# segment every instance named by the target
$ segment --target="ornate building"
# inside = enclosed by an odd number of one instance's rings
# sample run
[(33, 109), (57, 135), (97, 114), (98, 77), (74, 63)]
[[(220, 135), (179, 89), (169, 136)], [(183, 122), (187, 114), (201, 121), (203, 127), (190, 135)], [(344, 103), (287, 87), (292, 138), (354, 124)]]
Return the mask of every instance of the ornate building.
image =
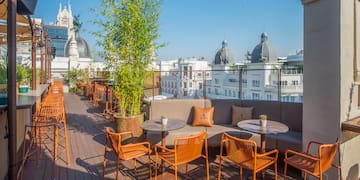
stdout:
[(70, 3), (66, 6), (64, 6), (60, 3), (55, 25), (46, 25), (49, 36), (52, 40), (52, 45), (56, 47), (56, 56), (52, 63), (52, 71), (53, 77), (62, 78), (69, 70), (74, 69), (87, 69), (95, 74), (96, 74), (96, 71), (102, 71), (104, 67), (104, 62), (95, 62), (91, 57), (91, 51), (87, 41), (80, 36), (80, 31), (82, 23), (80, 23), (79, 16), (73, 16), (71, 7)]

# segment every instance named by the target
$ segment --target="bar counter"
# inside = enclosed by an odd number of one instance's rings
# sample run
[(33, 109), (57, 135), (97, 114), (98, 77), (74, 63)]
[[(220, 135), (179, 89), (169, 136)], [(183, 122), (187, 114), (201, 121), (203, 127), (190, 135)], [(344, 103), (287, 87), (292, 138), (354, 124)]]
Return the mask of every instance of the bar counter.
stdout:
[[(48, 84), (43, 84), (36, 86), (39, 87), (35, 90), (30, 90), (26, 93), (20, 93), (18, 94), (16, 99), (17, 101), (17, 109), (24, 109), (32, 107), (34, 104), (35, 106), (36, 101), (41, 99), (41, 98), (45, 91), (46, 92), (49, 86)], [(7, 105), (0, 105), (0, 111), (6, 110), (7, 109)]]

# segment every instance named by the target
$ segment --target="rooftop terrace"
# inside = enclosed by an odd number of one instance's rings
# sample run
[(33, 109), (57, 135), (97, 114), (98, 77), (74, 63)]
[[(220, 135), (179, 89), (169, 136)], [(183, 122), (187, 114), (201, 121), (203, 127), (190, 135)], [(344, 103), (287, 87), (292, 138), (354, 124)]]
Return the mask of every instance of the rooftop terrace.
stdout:
[[(56, 166), (54, 175), (55, 179), (100, 179), (103, 171), (103, 161), (105, 137), (105, 127), (109, 127), (114, 128), (114, 123), (106, 119), (102, 114), (103, 106), (96, 107), (85, 97), (72, 94), (65, 94), (65, 99), (67, 116), (68, 130), (71, 158), (71, 165), (67, 167), (65, 153), (60, 153), (59, 157), (56, 161)], [(23, 175), (24, 179), (52, 179), (53, 174), (51, 157), (46, 153), (43, 154), (47, 160), (41, 160), (37, 166), (35, 161), (28, 161), (25, 166)], [(146, 157), (139, 159), (137, 166), (137, 174), (134, 174), (132, 160), (121, 162), (119, 177), (121, 179), (149, 179), (147, 161)], [(180, 179), (205, 179), (206, 175), (203, 160), (199, 159), (193, 163), (189, 163), (189, 177), (185, 176), (185, 166), (180, 166)], [(224, 179), (239, 179), (239, 168), (229, 163), (225, 163), (222, 168), (223, 172), (222, 174)], [(214, 148), (210, 150), (210, 173), (211, 179), (217, 179), (218, 161), (217, 155), (220, 151)], [(115, 179), (115, 156), (112, 155), (108, 157), (108, 163), (105, 175), (106, 179)], [(169, 168), (164, 174), (159, 174), (158, 179), (174, 179), (173, 168)], [(288, 173), (289, 179), (296, 179), (300, 178), (300, 172), (292, 170)], [(273, 169), (268, 169), (265, 174), (265, 179), (273, 179)], [(283, 169), (282, 162), (282, 158), (279, 158), (280, 165), (278, 166), (279, 170), (279, 178), (282, 179), (282, 173)], [(244, 177), (251, 177), (251, 171), (244, 170)], [(151, 159), (155, 159), (154, 154)]]

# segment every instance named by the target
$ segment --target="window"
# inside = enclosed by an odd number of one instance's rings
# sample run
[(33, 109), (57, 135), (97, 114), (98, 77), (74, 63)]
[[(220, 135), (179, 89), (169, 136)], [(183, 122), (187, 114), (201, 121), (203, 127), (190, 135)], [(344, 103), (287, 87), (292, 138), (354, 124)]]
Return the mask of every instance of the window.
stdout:
[(228, 92), (229, 91), (225, 90), (225, 96), (227, 96)]
[(267, 95), (267, 100), (272, 100), (272, 95), (267, 94), (269, 95)]
[(174, 82), (171, 82), (171, 88), (174, 88)]
[(289, 96), (283, 96), (282, 99), (284, 102), (289, 102)]
[(280, 84), (283, 86), (287, 86), (287, 81), (280, 81)]
[(189, 85), (190, 89), (192, 86), (192, 82), (190, 82)]
[(253, 87), (260, 87), (260, 81), (258, 80), (253, 80), (252, 83)]
[(208, 93), (211, 94), (211, 88), (208, 88)]
[(231, 92), (233, 93), (233, 97), (236, 97), (236, 95), (235, 91)]
[(199, 83), (199, 89), (202, 89), (202, 83)]
[(219, 79), (215, 79), (215, 84), (219, 84)]
[(259, 100), (260, 98), (259, 94), (257, 93), (252, 93), (252, 99), (255, 100)]
[(293, 80), (292, 83), (294, 85), (298, 85), (298, 81), (297, 80)]
[(188, 96), (188, 92), (186, 91), (184, 91), (184, 96)]
[(187, 84), (188, 83), (184, 82), (184, 88), (187, 88)]
[(187, 76), (188, 74), (188, 67), (186, 66), (184, 66), (184, 76)]
[(218, 95), (219, 95), (218, 89), (215, 89), (215, 94)]
[(290, 102), (295, 102), (295, 96), (290, 96)]

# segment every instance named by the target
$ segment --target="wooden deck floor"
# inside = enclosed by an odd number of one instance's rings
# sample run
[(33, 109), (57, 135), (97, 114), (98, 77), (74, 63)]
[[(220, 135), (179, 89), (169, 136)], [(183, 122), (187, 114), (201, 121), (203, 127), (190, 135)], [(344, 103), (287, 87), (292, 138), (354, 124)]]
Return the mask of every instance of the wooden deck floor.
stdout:
[[(101, 113), (103, 108), (101, 107), (94, 107), (90, 101), (81, 96), (70, 94), (65, 94), (65, 98), (67, 117), (69, 143), (71, 158), (71, 163), (68, 167), (66, 163), (66, 154), (63, 152), (59, 154), (59, 158), (55, 162), (55, 169), (53, 169), (51, 157), (44, 152), (44, 155), (47, 160), (39, 161), (38, 165), (33, 161), (27, 162), (24, 169), (23, 179), (36, 180), (48, 179), (71, 180), (82, 180), (101, 179), (103, 171), (103, 160), (105, 136), (105, 127), (114, 127), (114, 123), (105, 119)], [(133, 170), (133, 161), (122, 162), (119, 169), (119, 179), (149, 179), (149, 174), (147, 158), (141, 158), (137, 163), (136, 175)], [(179, 179), (206, 179), (205, 164), (203, 159), (196, 160), (196, 162), (189, 164), (189, 173), (187, 177), (185, 174), (185, 166), (179, 166)], [(238, 167), (229, 163), (225, 163), (222, 167), (222, 179), (239, 179), (239, 171)], [(209, 161), (210, 165), (210, 179), (217, 179), (218, 162), (216, 156), (216, 150), (213, 150)], [(105, 174), (105, 179), (115, 179), (115, 157), (111, 154), (108, 158), (107, 168)], [(166, 180), (175, 179), (173, 173), (173, 168), (167, 168), (165, 173), (157, 175), (159, 180), (165, 179)], [(300, 179), (299, 172), (295, 171), (290, 168), (289, 179)], [(274, 179), (273, 170), (266, 170), (265, 179)], [(282, 179), (282, 172), (283, 168), (280, 157), (278, 168), (279, 172), (279, 179)], [(244, 170), (244, 177), (250, 178), (250, 171)], [(155, 159), (153, 155), (152, 159)], [(153, 169), (153, 175), (155, 174)]]

